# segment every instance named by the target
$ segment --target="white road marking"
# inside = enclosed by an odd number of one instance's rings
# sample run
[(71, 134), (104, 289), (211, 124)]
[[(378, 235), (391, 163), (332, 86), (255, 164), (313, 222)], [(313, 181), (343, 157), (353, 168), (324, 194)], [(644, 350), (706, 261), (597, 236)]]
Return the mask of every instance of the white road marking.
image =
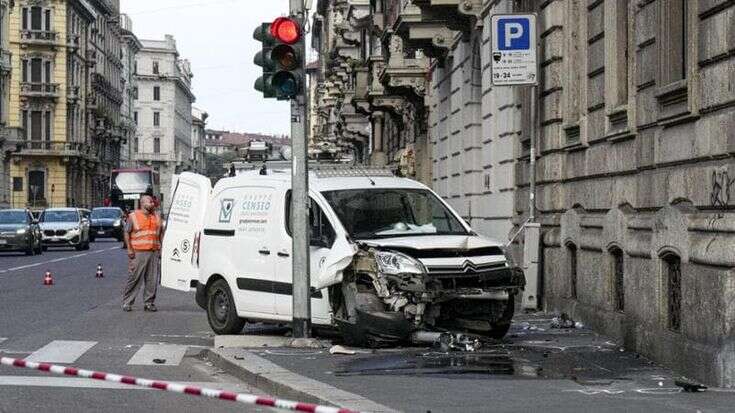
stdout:
[[(143, 390), (155, 390), (146, 387), (134, 386), (111, 382), (81, 378), (59, 377), (31, 376), (0, 376), (0, 386), (46, 387), (82, 388), (95, 389)], [(215, 382), (184, 382), (179, 384), (191, 386), (203, 387), (220, 390), (239, 392), (249, 390), (248, 386), (243, 384)]]
[[(164, 344), (145, 344), (139, 349), (127, 363), (129, 365), (156, 365), (175, 366), (179, 365), (185, 354), (189, 346), (184, 345)], [(155, 363), (153, 359), (160, 359), (165, 360), (165, 363)]]
[(15, 267), (3, 270), (0, 270), (0, 274), (2, 274), (35, 267), (42, 266), (72, 259), (86, 256), (121, 249), (118, 247), (112, 247), (114, 248), (102, 249), (104, 250), (93, 251), (88, 253), (78, 254), (70, 256), (42, 262), (38, 263)]
[(91, 341), (71, 341), (55, 340), (28, 356), (25, 360), (35, 362), (60, 363), (73, 363), (87, 351), (98, 343)]

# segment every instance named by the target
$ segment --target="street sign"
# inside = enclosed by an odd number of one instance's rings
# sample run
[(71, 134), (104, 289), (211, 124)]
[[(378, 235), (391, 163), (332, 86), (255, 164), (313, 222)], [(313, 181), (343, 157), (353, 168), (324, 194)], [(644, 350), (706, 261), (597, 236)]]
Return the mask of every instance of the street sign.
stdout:
[(492, 84), (498, 86), (529, 85), (536, 85), (538, 77), (537, 70), (538, 66), (537, 57), (537, 30), (535, 14), (501, 14), (492, 16), (491, 20), (492, 38)]

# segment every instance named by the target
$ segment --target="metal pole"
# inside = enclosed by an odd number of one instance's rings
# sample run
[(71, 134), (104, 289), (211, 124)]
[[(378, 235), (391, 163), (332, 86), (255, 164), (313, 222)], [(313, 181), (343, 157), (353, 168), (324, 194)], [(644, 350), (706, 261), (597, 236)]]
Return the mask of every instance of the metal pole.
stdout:
[(530, 151), (529, 176), (530, 185), (529, 192), (529, 222), (533, 223), (535, 220), (536, 207), (535, 202), (536, 180), (536, 142), (538, 112), (536, 98), (537, 100), (537, 86), (533, 85), (531, 89), (530, 108), (531, 116)]
[[(298, 98), (291, 100), (291, 137), (293, 150), (292, 165), (292, 200), (291, 215), (293, 244), (292, 248), (293, 300), (293, 338), (309, 338), (311, 329), (309, 239), (308, 213), (309, 215), (307, 143), (305, 115), (305, 99), (303, 89)], [(305, 20), (303, 0), (290, 0), (290, 15), (297, 18), (303, 28)], [(304, 41), (299, 52), (304, 60), (306, 56), (306, 49)]]

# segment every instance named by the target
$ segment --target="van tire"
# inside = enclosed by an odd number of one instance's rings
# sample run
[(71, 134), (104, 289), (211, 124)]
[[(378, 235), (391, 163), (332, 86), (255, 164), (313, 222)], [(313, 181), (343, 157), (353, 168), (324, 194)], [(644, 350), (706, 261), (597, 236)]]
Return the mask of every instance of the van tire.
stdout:
[(245, 324), (245, 319), (238, 317), (233, 298), (228, 283), (223, 279), (217, 279), (207, 290), (207, 318), (211, 328), (216, 334), (221, 335), (237, 334), (241, 332)]

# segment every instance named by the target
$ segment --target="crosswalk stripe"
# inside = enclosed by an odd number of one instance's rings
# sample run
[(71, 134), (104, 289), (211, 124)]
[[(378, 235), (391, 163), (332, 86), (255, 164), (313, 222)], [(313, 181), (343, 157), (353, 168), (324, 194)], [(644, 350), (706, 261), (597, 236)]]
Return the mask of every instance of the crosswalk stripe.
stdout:
[(73, 341), (55, 340), (29, 355), (25, 360), (35, 362), (60, 363), (73, 363), (87, 351), (98, 343), (91, 341)]
[[(157, 365), (176, 366), (180, 364), (187, 350), (188, 346), (184, 345), (162, 344), (145, 344), (134, 354), (127, 364), (130, 365)], [(154, 359), (165, 360), (163, 363), (158, 363), (154, 362)]]

